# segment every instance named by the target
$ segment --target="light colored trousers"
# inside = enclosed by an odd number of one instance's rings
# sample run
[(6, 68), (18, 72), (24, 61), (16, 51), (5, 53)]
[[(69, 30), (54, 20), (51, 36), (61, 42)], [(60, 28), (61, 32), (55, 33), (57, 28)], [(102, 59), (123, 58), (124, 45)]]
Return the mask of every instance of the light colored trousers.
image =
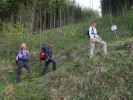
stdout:
[(102, 46), (102, 49), (105, 55), (107, 55), (107, 43), (104, 41), (99, 37), (100, 38), (96, 38), (95, 41), (96, 42), (92, 42), (90, 39), (90, 57), (93, 57), (94, 55), (95, 49), (96, 51), (96, 46), (97, 44)]

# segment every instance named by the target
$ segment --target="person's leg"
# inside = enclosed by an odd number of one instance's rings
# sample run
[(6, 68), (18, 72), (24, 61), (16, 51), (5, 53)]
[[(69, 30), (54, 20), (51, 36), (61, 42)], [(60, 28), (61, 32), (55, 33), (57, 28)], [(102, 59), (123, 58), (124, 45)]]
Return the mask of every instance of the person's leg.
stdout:
[(105, 55), (107, 55), (107, 43), (104, 41), (100, 39), (97, 39), (96, 42), (101, 45), (102, 45), (102, 49), (103, 49)]
[(90, 41), (90, 57), (93, 57), (94, 55), (95, 47), (95, 43)]
[(57, 70), (56, 69), (56, 61), (55, 63), (54, 59), (50, 59), (51, 64), (52, 62), (53, 67), (53, 71)]
[(40, 65), (39, 70), (41, 76), (43, 74), (43, 70), (45, 65), (44, 61), (40, 61)]
[(50, 60), (49, 59), (45, 61), (44, 64), (43, 72), (42, 73), (43, 75), (47, 73), (48, 71), (48, 67), (50, 63)]
[(30, 77), (32, 72), (31, 71), (31, 67), (28, 62), (25, 62), (24, 64), (24, 68), (27, 70), (30, 75)]
[(118, 33), (116, 29), (114, 32), (114, 34), (117, 41), (118, 39), (118, 34), (116, 33)]
[(23, 66), (22, 62), (18, 62), (16, 72), (16, 83), (22, 82), (21, 81), (21, 77), (20, 79), (21, 75), (21, 70)]
[(104, 40), (103, 42), (103, 50), (105, 55), (107, 55), (107, 44)]

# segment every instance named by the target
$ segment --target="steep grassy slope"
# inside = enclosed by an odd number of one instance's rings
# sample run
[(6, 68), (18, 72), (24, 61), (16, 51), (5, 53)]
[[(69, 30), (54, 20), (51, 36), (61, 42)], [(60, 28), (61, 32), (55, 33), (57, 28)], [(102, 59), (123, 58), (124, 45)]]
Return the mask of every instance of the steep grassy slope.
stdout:
[[(127, 24), (125, 24), (125, 20), (121, 17), (115, 19), (116, 23), (118, 23), (119, 29), (119, 35), (116, 40), (115, 35), (110, 32), (110, 26), (111, 24), (109, 18), (103, 19), (98, 19), (98, 27), (100, 34), (108, 43), (109, 55), (105, 57), (98, 53), (93, 59), (89, 59), (89, 48), (88, 50), (89, 42), (87, 37), (85, 34), (88, 26), (88, 22), (83, 22), (78, 24), (66, 26), (61, 29), (56, 29), (50, 30), (39, 35), (37, 34), (33, 35), (24, 33), (25, 34), (16, 34), (12, 32), (5, 34), (3, 34), (3, 38), (1, 38), (0, 60), (1, 76), (1, 80), (7, 85), (3, 91), (1, 91), (4, 87), (3, 85), (0, 85), (1, 96), (1, 100), (65, 100), (124, 100), (133, 100), (133, 78), (132, 80), (133, 72), (133, 57), (128, 52), (128, 45), (133, 42), (132, 33), (131, 34), (133, 22), (132, 24), (131, 22), (127, 29)], [(23, 82), (19, 84), (15, 84), (15, 62), (14, 60), (16, 51), (18, 47), (21, 42), (26, 42), (29, 46), (30, 52), (31, 50), (32, 56), (31, 63), (33, 71), (32, 77), (33, 78), (29, 79), (27, 74), (24, 72), (22, 76)], [(50, 42), (48, 41), (52, 42), (55, 56), (55, 58), (57, 61), (57, 67), (58, 67), (57, 71), (48, 73), (47, 75), (43, 76), (40, 75), (41, 69), (38, 58), (38, 54), (40, 46), (40, 44)]]
[(20, 100), (45, 100), (43, 99), (49, 100), (47, 99), (56, 100), (61, 100), (61, 98), (65, 98), (67, 100), (80, 100), (81, 97), (84, 100), (99, 100), (97, 99), (104, 100), (132, 100), (133, 91), (132, 82), (133, 70), (132, 66), (133, 66), (132, 60), (133, 60), (132, 56), (129, 56), (126, 47), (124, 50), (123, 46), (124, 46), (130, 42), (120, 42), (117, 44), (125, 44), (121, 47), (114, 46), (115, 48), (110, 49), (110, 54), (108, 57), (104, 58), (102, 56), (98, 55), (93, 59), (89, 59), (87, 55), (87, 48), (82, 48), (78, 47), (76, 48), (77, 52), (73, 51), (71, 52), (70, 56), (65, 55), (66, 58), (64, 59), (63, 64), (59, 65), (58, 70), (55, 72), (50, 73), (43, 77), (34, 79), (34, 81), (28, 82), (25, 81), (24, 83), (17, 85), (17, 88), (15, 93), (16, 97)]

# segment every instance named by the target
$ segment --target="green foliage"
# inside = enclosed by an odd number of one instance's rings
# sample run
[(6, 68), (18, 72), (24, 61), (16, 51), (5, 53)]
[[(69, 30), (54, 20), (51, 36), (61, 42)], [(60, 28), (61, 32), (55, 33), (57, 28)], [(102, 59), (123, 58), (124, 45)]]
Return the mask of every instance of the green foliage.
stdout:
[(0, 93), (4, 90), (5, 86), (6, 85), (2, 82), (0, 82)]

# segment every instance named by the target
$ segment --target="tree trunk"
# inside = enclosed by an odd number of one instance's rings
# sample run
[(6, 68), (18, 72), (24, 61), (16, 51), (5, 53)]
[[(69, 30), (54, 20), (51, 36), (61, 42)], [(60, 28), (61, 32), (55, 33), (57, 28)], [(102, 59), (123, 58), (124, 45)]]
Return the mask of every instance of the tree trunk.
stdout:
[(62, 27), (62, 12), (61, 7), (59, 13), (60, 18), (58, 19), (60, 20), (59, 23), (60, 21), (59, 26)]
[(43, 31), (47, 30), (46, 29), (46, 10), (45, 8), (43, 15)]
[(53, 18), (54, 22), (54, 29), (56, 26), (56, 16), (54, 11), (54, 20)]
[(32, 9), (31, 13), (32, 11), (31, 16), (31, 30), (30, 28), (31, 32), (32, 32), (36, 31), (34, 29), (35, 24), (34, 26), (35, 22), (36, 12), (37, 0), (35, 0), (33, 4), (33, 7), (30, 9)]

